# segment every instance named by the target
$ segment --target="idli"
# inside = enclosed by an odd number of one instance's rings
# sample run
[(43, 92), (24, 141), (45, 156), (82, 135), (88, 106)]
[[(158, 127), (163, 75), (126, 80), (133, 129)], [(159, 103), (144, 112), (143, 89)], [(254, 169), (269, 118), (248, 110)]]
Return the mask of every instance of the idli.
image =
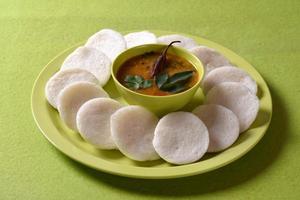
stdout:
[(69, 128), (70, 128), (77, 131), (76, 120), (77, 111), (78, 111), (82, 104), (91, 99), (99, 97), (108, 97), (108, 94), (100, 87), (94, 84), (87, 82), (77, 82), (72, 84), (71, 84), (64, 88), (60, 93), (58, 97), (58, 110), (61, 118)]
[(193, 112), (195, 115), (199, 117), (206, 126), (208, 130), (209, 136), (209, 141), (208, 152), (216, 152), (221, 151), (229, 147), (235, 142), (239, 135), (239, 123), (238, 119), (234, 113), (230, 110), (223, 106), (219, 105), (211, 104), (206, 105), (201, 105), (194, 109)]
[(126, 49), (126, 43), (124, 38), (120, 33), (110, 29), (103, 29), (91, 36), (87, 41), (85, 45), (85, 46), (95, 48), (107, 55), (110, 59), (112, 61), (123, 51)]
[(84, 47), (79, 47), (72, 53), (66, 58), (61, 67), (61, 70), (63, 70), (71, 68), (81, 68), (86, 70), (92, 73), (98, 80), (100, 85), (102, 86), (106, 84), (110, 77), (111, 73), (111, 62), (110, 60), (105, 54), (94, 48)]
[(67, 86), (75, 82), (80, 82), (84, 81), (96, 84), (98, 85), (99, 83), (97, 79), (94, 75), (87, 71), (83, 69), (75, 68), (71, 69), (69, 69), (57, 72), (49, 79), (46, 85), (45, 90), (46, 97), (49, 103), (55, 108), (57, 108), (57, 102), (58, 96), (61, 90), (65, 88)]
[(152, 142), (155, 128), (158, 122), (158, 118), (152, 113), (144, 108), (140, 106), (126, 106), (116, 111), (111, 117), (111, 131), (113, 139), (115, 143), (121, 152), (128, 157), (134, 160), (141, 161), (153, 160), (160, 159), (154, 148)]
[(195, 56), (199, 58), (199, 59), (202, 63), (205, 69), (205, 74), (207, 74), (214, 69), (223, 66), (231, 66), (231, 65), (228, 59), (226, 58), (221, 54), (215, 50), (211, 48), (204, 46), (195, 46), (197, 47), (190, 48), (190, 50)]
[(181, 47), (187, 49), (193, 48), (194, 47), (198, 45), (196, 41), (191, 38), (189, 38), (185, 36), (177, 34), (170, 34), (172, 35), (167, 35), (161, 36), (157, 38), (158, 43), (167, 44), (167, 45), (169, 44), (173, 41), (182, 41), (179, 43), (174, 43), (173, 46), (176, 46)]
[(92, 144), (96, 147), (100, 149), (115, 149), (116, 147), (111, 136), (110, 119), (111, 115), (120, 108), (123, 106), (117, 101), (107, 98), (96, 98), (88, 101), (83, 104), (78, 111), (76, 119), (77, 125), (78, 130), (81, 136), (87, 141)]
[(157, 43), (157, 39), (156, 36), (152, 33), (148, 31), (142, 31), (140, 32), (136, 32), (130, 33), (124, 36), (126, 43), (127, 48), (129, 48), (137, 46), (146, 44), (150, 44)]
[(186, 164), (194, 162), (198, 160), (206, 153), (209, 143), (209, 136), (208, 131), (205, 125), (198, 117), (191, 113), (187, 112), (174, 112), (166, 115), (159, 121), (155, 130), (153, 142), (154, 147), (159, 156), (168, 162), (174, 164)]
[(238, 83), (232, 82), (225, 82), (219, 84), (215, 86), (208, 92), (205, 100), (206, 104), (218, 104), (226, 107), (232, 111), (236, 115), (239, 120), (240, 132), (242, 132), (249, 128), (255, 119), (257, 115), (259, 108), (259, 100), (256, 95), (255, 95), (245, 86)]
[(205, 77), (202, 83), (202, 87), (205, 94), (206, 93), (214, 86), (223, 82), (236, 82), (241, 84), (245, 86), (254, 94), (256, 94), (257, 90), (257, 85), (256, 83), (247, 72), (239, 68), (234, 67), (230, 66), (225, 66), (213, 70)]

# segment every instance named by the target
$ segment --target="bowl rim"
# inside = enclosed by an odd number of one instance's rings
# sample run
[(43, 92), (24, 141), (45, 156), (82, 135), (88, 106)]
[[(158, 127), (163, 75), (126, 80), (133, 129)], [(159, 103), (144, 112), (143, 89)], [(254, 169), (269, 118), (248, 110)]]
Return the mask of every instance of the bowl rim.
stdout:
[[(190, 55), (192, 57), (197, 60), (197, 61), (199, 65), (198, 67), (196, 66), (187, 59), (185, 58), (186, 60), (192, 64), (199, 74), (199, 70), (203, 70), (202, 71), (201, 75), (199, 75), (198, 81), (193, 86), (188, 89), (178, 93), (167, 95), (162, 96), (150, 95), (139, 93), (129, 89), (119, 82), (115, 75), (114, 70), (116, 64), (116, 60), (121, 56), (122, 56), (130, 51), (134, 49), (140, 49), (153, 46), (167, 47), (167, 45), (165, 44), (145, 44), (141, 45), (129, 48), (120, 53), (115, 59), (112, 64), (111, 71), (111, 75), (115, 84), (116, 84), (128, 92), (132, 94), (141, 96), (149, 98), (169, 98), (183, 95), (193, 90), (197, 87), (201, 87), (199, 86), (205, 74), (203, 65), (199, 58), (198, 58), (192, 53), (185, 49), (181, 47), (175, 46), (171, 46), (170, 48), (176, 49)], [(125, 59), (127, 60), (131, 58), (133, 58), (132, 57)], [(143, 54), (139, 54), (137, 55), (141, 55)], [(151, 51), (151, 49), (148, 50)]]

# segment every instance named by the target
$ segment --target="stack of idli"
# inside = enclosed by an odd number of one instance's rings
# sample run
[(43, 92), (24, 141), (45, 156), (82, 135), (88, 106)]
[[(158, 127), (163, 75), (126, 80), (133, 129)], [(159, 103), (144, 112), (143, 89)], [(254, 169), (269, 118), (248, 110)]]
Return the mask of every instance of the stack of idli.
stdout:
[[(170, 163), (178, 165), (191, 163), (200, 160), (206, 152), (219, 152), (228, 148), (238, 139), (239, 135), (250, 127), (257, 115), (259, 108), (259, 100), (256, 95), (257, 91), (257, 85), (254, 79), (243, 69), (233, 66), (227, 58), (217, 51), (209, 47), (199, 45), (195, 40), (189, 37), (177, 34), (166, 35), (158, 37), (149, 31), (132, 32), (124, 36), (116, 31), (109, 29), (103, 29), (90, 37), (84, 45), (74, 50), (64, 61), (59, 71), (48, 80), (45, 90), (46, 98), (51, 106), (58, 110), (60, 117), (69, 128), (79, 133), (83, 139), (99, 149), (117, 149), (129, 158), (138, 161), (147, 161), (161, 158)], [(187, 49), (200, 59), (205, 69), (205, 75), (201, 85), (205, 98), (205, 104), (197, 107), (191, 112), (178, 111), (167, 114), (160, 119), (144, 107), (133, 105), (123, 105), (109, 97), (108, 93), (102, 88), (108, 81), (111, 75), (111, 65), (115, 58), (125, 49), (145, 44), (161, 43), (167, 44), (176, 40), (182, 41), (173, 45)]]
[[(152, 142), (154, 131), (158, 118), (149, 111), (141, 107), (129, 107), (123, 110), (121, 103), (109, 98), (108, 94), (102, 88), (108, 81), (111, 75), (111, 64), (118, 55), (127, 48), (145, 44), (157, 43), (157, 37), (152, 33), (148, 31), (133, 32), (123, 36), (119, 32), (109, 29), (103, 29), (90, 37), (84, 46), (79, 47), (72, 52), (64, 61), (59, 71), (52, 76), (48, 81), (45, 89), (46, 97), (50, 105), (57, 109), (61, 118), (68, 128), (79, 132), (82, 137), (97, 148), (102, 149), (118, 149), (130, 158), (137, 160), (151, 160), (160, 158), (153, 148)], [(127, 119), (127, 115), (132, 117), (138, 119), (140, 125), (125, 123), (120, 122)], [(133, 131), (132, 141), (128, 140), (128, 130)], [(117, 110), (121, 110), (113, 118), (111, 124), (111, 117)], [(139, 132), (138, 127), (142, 128), (145, 131)], [(123, 123), (126, 127), (121, 126)]]
[(200, 105), (193, 110), (193, 112), (207, 127), (209, 135), (209, 144), (207, 152), (217, 152), (225, 150), (235, 142), (240, 134), (249, 128), (254, 121), (258, 113), (259, 107), (259, 100), (256, 95), (257, 91), (257, 85), (254, 79), (243, 69), (233, 66), (229, 60), (223, 55), (217, 51), (209, 47), (203, 46), (195, 46), (189, 49), (193, 54), (199, 58), (203, 65), (205, 70), (205, 74), (201, 84), (203, 92), (205, 96), (205, 105)]

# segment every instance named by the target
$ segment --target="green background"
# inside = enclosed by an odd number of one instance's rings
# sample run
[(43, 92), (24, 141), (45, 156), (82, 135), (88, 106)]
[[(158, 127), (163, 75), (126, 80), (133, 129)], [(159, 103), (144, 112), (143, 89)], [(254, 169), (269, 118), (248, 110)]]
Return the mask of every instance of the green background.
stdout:
[[(0, 5), (0, 101), (0, 199), (148, 199), (300, 199), (300, 122), (300, 88), (300, 4), (299, 0), (289, 1), (272, 0), (268, 1), (137, 1), (63, 1), (15, 1), (1, 0)], [(124, 178), (102, 173), (79, 164), (63, 155), (50, 144), (42, 135), (35, 124), (31, 114), (30, 103), (31, 88), (36, 77), (43, 67), (59, 52), (84, 40), (99, 29), (107, 27), (121, 31), (151, 29), (183, 32), (203, 37), (227, 47), (246, 59), (260, 72), (269, 85), (273, 100), (273, 117), (269, 130), (259, 144), (241, 159), (223, 168), (204, 174), (192, 177), (170, 180), (143, 180)]]

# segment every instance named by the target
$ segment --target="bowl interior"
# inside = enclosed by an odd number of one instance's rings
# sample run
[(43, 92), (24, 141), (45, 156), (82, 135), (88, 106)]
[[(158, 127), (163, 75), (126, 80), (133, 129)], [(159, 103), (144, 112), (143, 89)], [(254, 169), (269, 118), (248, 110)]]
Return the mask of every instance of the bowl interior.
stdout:
[(131, 48), (126, 50), (119, 55), (115, 60), (112, 65), (112, 77), (116, 84), (120, 87), (121, 87), (128, 92), (134, 94), (141, 96), (159, 98), (168, 98), (172, 96), (178, 96), (181, 94), (186, 93), (193, 89), (193, 88), (198, 87), (202, 79), (204, 74), (204, 70), (203, 66), (201, 62), (198, 58), (188, 51), (182, 48), (176, 47), (173, 46), (169, 48), (168, 53), (174, 54), (181, 57), (185, 59), (193, 65), (197, 71), (199, 75), (199, 77), (197, 83), (192, 87), (182, 92), (175, 94), (164, 96), (155, 96), (142, 94), (131, 90), (124, 86), (117, 80), (116, 75), (119, 69), (124, 62), (133, 57), (146, 53), (154, 51), (152, 52), (160, 52), (168, 45), (160, 44), (146, 44), (148, 45), (143, 45)]

